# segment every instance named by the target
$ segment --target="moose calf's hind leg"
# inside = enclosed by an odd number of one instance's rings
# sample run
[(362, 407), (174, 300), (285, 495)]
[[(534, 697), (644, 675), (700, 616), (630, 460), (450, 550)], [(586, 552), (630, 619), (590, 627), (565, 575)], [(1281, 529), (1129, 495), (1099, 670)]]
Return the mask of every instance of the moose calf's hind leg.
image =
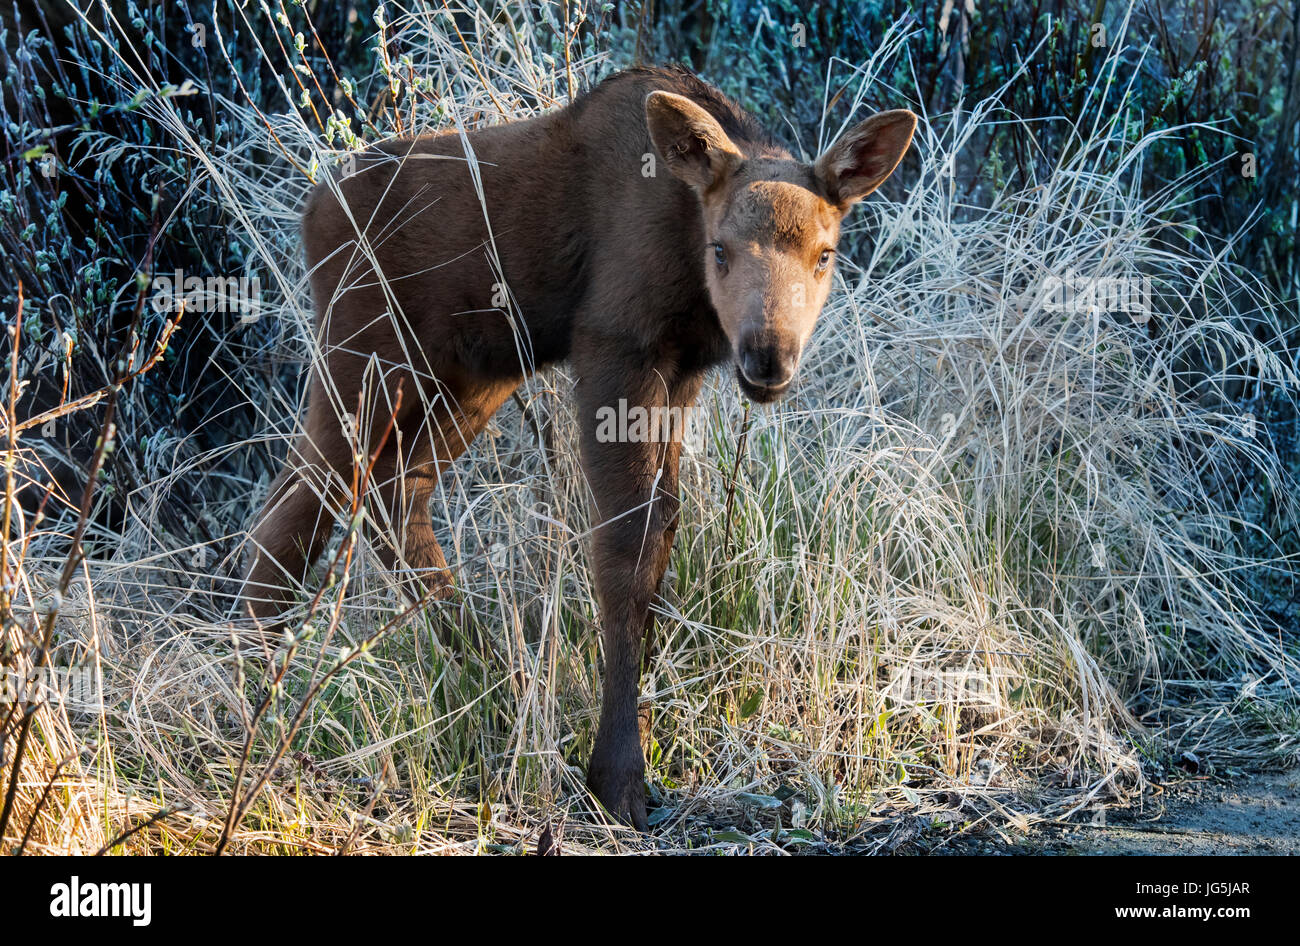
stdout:
[(270, 490), (251, 538), (250, 561), (243, 593), (248, 608), (259, 621), (271, 620), (280, 615), (292, 600), (295, 589), (322, 551), (335, 524), (337, 512), (336, 491), (323, 467), (305, 462), (304, 457), (319, 456), (304, 440), (291, 452)]
[[(393, 534), (375, 536), (375, 549), (385, 568), (395, 573), (412, 599), (446, 600), (453, 595), (454, 578), (434, 531), (431, 508), (441, 475), (478, 435), (518, 382), (509, 379), (466, 390), (456, 401), (457, 409), (454, 415), (440, 406), (419, 415), (421, 423), (404, 430), (402, 437), (396, 437), (377, 462), (373, 480), (383, 508), (378, 512)], [(399, 464), (399, 443), (408, 453)]]
[(430, 506), (438, 484), (438, 468), (430, 453), (427, 465), (405, 472), (394, 472), (391, 459), (380, 463), (386, 468), (375, 472), (382, 475), (376, 486), (383, 509), (377, 511), (380, 520), (393, 533), (374, 536), (374, 547), (384, 567), (395, 574), (417, 599), (429, 595), (438, 600), (450, 596), (453, 580), (446, 559), (434, 532)]

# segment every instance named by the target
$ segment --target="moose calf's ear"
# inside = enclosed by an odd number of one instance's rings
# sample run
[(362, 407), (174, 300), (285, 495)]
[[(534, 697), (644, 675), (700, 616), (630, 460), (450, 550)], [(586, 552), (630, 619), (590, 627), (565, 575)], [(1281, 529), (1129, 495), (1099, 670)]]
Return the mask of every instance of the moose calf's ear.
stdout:
[(742, 155), (714, 118), (701, 107), (686, 97), (662, 91), (654, 91), (645, 98), (645, 108), (649, 133), (656, 150), (674, 175), (698, 190), (705, 191), (718, 182), (727, 170), (742, 159)]
[(910, 144), (917, 122), (917, 116), (910, 111), (902, 109), (877, 113), (847, 131), (817, 160), (814, 170), (833, 201), (843, 208), (862, 199), (882, 184), (898, 165)]

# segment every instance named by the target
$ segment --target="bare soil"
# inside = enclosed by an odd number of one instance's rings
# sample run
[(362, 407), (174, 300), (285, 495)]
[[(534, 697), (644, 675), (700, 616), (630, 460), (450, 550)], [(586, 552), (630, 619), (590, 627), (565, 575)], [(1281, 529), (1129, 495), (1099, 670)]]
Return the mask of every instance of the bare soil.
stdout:
[(1126, 810), (1108, 810), (1088, 824), (1033, 829), (1023, 840), (1011, 842), (1006, 853), (1138, 855), (1300, 855), (1300, 768), (1286, 773), (1248, 773), (1226, 780), (1214, 778), (1193, 778), (1162, 786), (1143, 799), (1142, 805)]

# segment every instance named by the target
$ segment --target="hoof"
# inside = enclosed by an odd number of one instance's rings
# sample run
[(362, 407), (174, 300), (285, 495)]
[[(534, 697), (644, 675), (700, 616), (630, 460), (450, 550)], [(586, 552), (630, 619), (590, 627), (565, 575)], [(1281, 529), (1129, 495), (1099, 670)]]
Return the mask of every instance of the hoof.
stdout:
[(601, 765), (594, 757), (588, 772), (587, 785), (595, 797), (612, 817), (642, 832), (648, 831), (644, 777), (644, 761), (638, 757), (636, 765), (610, 766)]

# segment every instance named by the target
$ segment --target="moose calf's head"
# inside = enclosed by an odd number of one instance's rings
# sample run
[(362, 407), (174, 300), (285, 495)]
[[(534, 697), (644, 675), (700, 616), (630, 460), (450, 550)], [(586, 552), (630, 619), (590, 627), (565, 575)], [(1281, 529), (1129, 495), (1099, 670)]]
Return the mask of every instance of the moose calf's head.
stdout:
[(645, 103), (649, 133), (656, 149), (672, 173), (694, 189), (701, 201), (706, 277), (710, 298), (732, 347), (740, 387), (751, 400), (765, 403), (777, 399), (789, 389), (804, 347), (827, 298), (842, 219), (854, 204), (876, 189), (895, 169), (910, 143), (918, 119), (907, 109), (877, 113), (849, 130), (811, 166), (786, 157), (746, 157), (705, 109), (686, 97), (658, 90), (647, 95)]

